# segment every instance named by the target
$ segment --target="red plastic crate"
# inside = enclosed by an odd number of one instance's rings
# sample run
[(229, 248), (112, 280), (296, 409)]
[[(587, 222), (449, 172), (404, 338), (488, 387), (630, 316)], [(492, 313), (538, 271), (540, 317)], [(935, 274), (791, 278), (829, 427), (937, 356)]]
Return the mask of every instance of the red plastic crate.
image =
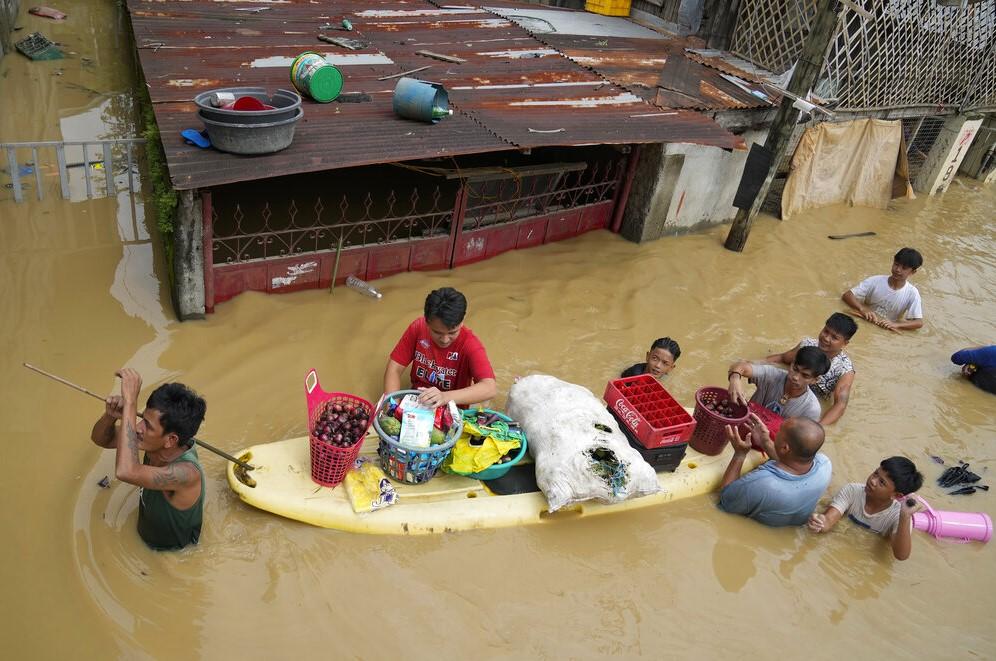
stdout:
[(687, 442), (695, 429), (696, 421), (666, 390), (654, 377), (648, 374), (610, 380), (603, 396), (610, 410), (620, 422), (620, 426), (626, 426), (644, 447), (650, 449)]
[[(784, 421), (783, 417), (764, 407), (754, 402), (750, 402), (748, 405), (749, 412), (754, 413), (760, 418), (767, 428), (772, 439), (776, 437), (781, 426)], [(750, 430), (749, 423), (745, 423), (740, 426), (741, 435), (745, 437)], [(753, 447), (758, 450), (764, 450), (756, 443), (752, 443)]]

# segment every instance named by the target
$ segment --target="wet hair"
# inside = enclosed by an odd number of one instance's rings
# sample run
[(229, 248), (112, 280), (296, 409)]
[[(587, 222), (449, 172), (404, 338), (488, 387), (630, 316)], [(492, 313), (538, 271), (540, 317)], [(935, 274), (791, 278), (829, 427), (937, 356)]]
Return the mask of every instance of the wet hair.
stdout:
[(832, 330), (843, 336), (846, 340), (850, 340), (858, 330), (858, 325), (851, 316), (839, 312), (835, 312), (826, 320), (825, 325)]
[(897, 252), (894, 257), (894, 261), (907, 268), (917, 269), (921, 267), (923, 262), (922, 255), (915, 249), (907, 247), (904, 247)]
[(920, 489), (923, 483), (923, 477), (913, 462), (907, 458), (900, 456), (894, 456), (884, 460), (880, 464), (881, 468), (886, 472), (894, 484), (896, 491), (901, 494), (908, 494), (913, 493)]
[(794, 362), (800, 369), (807, 369), (815, 376), (823, 376), (830, 368), (830, 360), (817, 346), (807, 346), (799, 349), (796, 354)]
[(462, 322), (466, 314), (467, 304), (465, 296), (460, 292), (450, 287), (444, 287), (430, 292), (425, 301), (424, 314), (426, 321), (434, 317), (440, 319), (447, 328), (454, 328)]
[(794, 424), (785, 425), (781, 428), (785, 430), (786, 440), (795, 458), (803, 460), (811, 460), (821, 448), (825, 439), (825, 431), (821, 424), (809, 418), (801, 417), (789, 418)]
[(204, 400), (188, 387), (180, 383), (166, 383), (155, 389), (150, 395), (146, 403), (146, 408), (156, 409), (160, 414), (160, 422), (163, 428), (163, 434), (176, 433), (182, 445), (189, 446), (193, 444), (193, 437), (197, 432), (206, 412), (206, 404)]
[(680, 358), (681, 350), (677, 342), (669, 337), (663, 337), (655, 340), (652, 344), (650, 349), (651, 353), (655, 349), (663, 349), (670, 352), (675, 362)]
[(975, 372), (970, 375), (969, 379), (974, 385), (987, 392), (996, 394), (996, 368), (977, 368)]

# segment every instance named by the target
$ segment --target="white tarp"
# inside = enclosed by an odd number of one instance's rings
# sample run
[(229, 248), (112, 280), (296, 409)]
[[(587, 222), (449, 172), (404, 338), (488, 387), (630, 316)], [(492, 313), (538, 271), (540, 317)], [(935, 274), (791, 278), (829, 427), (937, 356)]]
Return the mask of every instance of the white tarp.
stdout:
[(893, 195), (894, 178), (905, 179), (907, 195), (913, 196), (909, 185), (901, 122), (872, 119), (861, 119), (842, 123), (821, 123), (805, 131), (792, 158), (791, 169), (782, 197), (782, 219), (788, 219), (795, 213), (806, 209), (841, 203), (880, 208), (886, 208)]

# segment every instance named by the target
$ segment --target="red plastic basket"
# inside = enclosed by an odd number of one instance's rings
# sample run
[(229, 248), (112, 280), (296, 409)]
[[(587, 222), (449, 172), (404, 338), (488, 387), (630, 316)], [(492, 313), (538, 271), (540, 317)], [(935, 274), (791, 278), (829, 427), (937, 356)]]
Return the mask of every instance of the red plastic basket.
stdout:
[[(749, 412), (754, 413), (760, 418), (767, 428), (772, 439), (774, 439), (784, 421), (783, 417), (775, 413), (769, 409), (754, 402), (749, 402), (748, 407)], [(745, 422), (739, 429), (742, 436), (744, 436), (750, 431), (749, 424)], [(752, 447), (758, 450), (763, 450), (759, 444), (752, 442)]]
[(652, 449), (687, 442), (696, 426), (696, 421), (663, 387), (654, 377), (648, 374), (609, 380), (603, 396), (610, 410), (622, 426), (628, 427), (632, 434), (645, 448)]
[(690, 447), (703, 454), (710, 455), (719, 455), (727, 443), (725, 429), (726, 425), (738, 426), (747, 421), (748, 417), (748, 407), (734, 403), (733, 408), (736, 415), (732, 417), (726, 417), (706, 407), (710, 404), (715, 404), (729, 399), (729, 393), (727, 389), (719, 387), (702, 387), (695, 394), (695, 406), (693, 416), (698, 423), (689, 442)]
[(354, 465), (363, 444), (363, 436), (353, 445), (347, 448), (341, 448), (316, 438), (313, 434), (316, 423), (329, 403), (340, 403), (353, 406), (360, 405), (365, 409), (368, 418), (372, 419), (373, 405), (362, 397), (340, 392), (328, 393), (321, 389), (316, 371), (312, 368), (306, 376), (305, 385), (308, 413), (308, 428), (310, 444), (311, 474), (313, 481), (323, 486), (334, 487), (342, 482), (346, 474)]

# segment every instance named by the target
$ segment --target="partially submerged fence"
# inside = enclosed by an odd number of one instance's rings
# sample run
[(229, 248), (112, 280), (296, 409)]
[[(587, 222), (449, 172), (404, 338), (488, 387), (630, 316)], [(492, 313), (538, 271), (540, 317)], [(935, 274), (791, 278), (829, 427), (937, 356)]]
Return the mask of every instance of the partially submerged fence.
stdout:
[(115, 195), (126, 187), (130, 194), (134, 194), (139, 187), (136, 146), (144, 146), (145, 141), (139, 137), (118, 139), (81, 141), (48, 141), (0, 143), (3, 167), (10, 180), (6, 185), (11, 189), (14, 201), (20, 203), (25, 201), (25, 190), (34, 187), (36, 200), (42, 200), (49, 181), (57, 176), (62, 198), (67, 200), (88, 199)]

